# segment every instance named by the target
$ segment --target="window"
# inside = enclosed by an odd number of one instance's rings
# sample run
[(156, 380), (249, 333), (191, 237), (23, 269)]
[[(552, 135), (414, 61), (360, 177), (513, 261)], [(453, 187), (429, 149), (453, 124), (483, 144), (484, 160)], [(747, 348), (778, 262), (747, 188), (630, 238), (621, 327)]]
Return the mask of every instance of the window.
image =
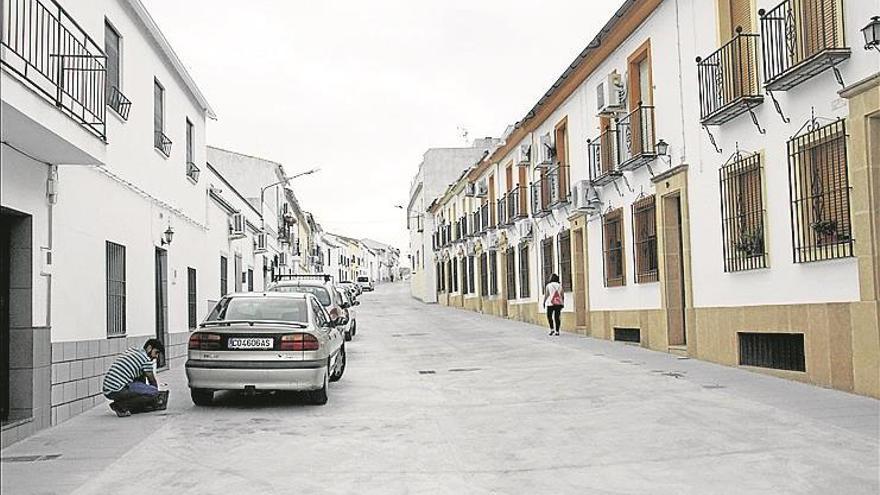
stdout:
[(223, 296), (228, 293), (228, 282), (227, 278), (228, 268), (228, 259), (224, 256), (220, 256), (220, 295)]
[(166, 156), (170, 156), (171, 141), (164, 135), (164, 88), (158, 81), (154, 79), (154, 146)]
[(106, 321), (108, 337), (122, 336), (126, 334), (126, 270), (125, 247), (106, 240), (105, 246), (106, 270)]
[(761, 169), (761, 156), (757, 154), (746, 156), (737, 154), (719, 170), (721, 192), (722, 234), (725, 272), (733, 272), (767, 267), (767, 260), (765, 246), (764, 217)]
[(573, 290), (572, 279), (571, 253), (570, 236), (570, 230), (564, 230), (558, 235), (559, 253), (559, 270), (560, 280), (563, 290), (564, 291), (569, 292)]
[(187, 118), (185, 122), (186, 128), (186, 160), (187, 164), (194, 163), (194, 127), (191, 121)]
[(659, 278), (657, 248), (656, 219), (655, 214), (655, 196), (651, 195), (637, 201), (632, 205), (633, 237), (633, 242), (635, 269), (635, 283), (657, 282)]
[(603, 216), (603, 233), (605, 285), (607, 287), (624, 286), (625, 282), (623, 252), (623, 243), (622, 210), (619, 208)]
[(234, 283), (234, 289), (237, 293), (242, 291), (243, 283), (242, 258), (241, 255), (236, 254), (234, 258), (234, 272), (235, 276)]
[(187, 269), (187, 293), (188, 315), (188, 327), (191, 329), (197, 327), (197, 290), (196, 286), (197, 278), (197, 274), (196, 269), (189, 267)]
[(253, 269), (249, 268), (247, 270), (247, 290), (251, 293), (254, 289), (254, 273)]
[(494, 295), (498, 295), (498, 276), (497, 255), (497, 251), (490, 251), (488, 255), (489, 286), (489, 294)]
[(506, 258), (506, 271), (507, 293), (508, 300), (516, 299), (516, 274), (515, 249), (511, 247), (507, 249)]
[(542, 285), (545, 286), (550, 280), (550, 278), (554, 272), (554, 265), (553, 242), (553, 238), (546, 238), (541, 242), (542, 260)]
[(467, 257), (460, 258), (460, 271), (462, 279), (462, 294), (470, 294), (471, 290), (468, 284), (469, 283), (468, 266)]
[(453, 292), (458, 292), (459, 288), (458, 268), (458, 264), (450, 260), (450, 264), (452, 269), (452, 276), (451, 278), (452, 282)]
[(558, 164), (556, 190), (558, 200), (564, 202), (568, 200), (570, 179), (569, 176), (568, 150), (567, 143), (568, 136), (567, 129), (567, 117), (555, 126), (555, 152)]
[(793, 239), (793, 260), (798, 263), (840, 258), (853, 256), (853, 247), (846, 147), (846, 133), (844, 121), (838, 120), (830, 124), (814, 128), (803, 134), (793, 138), (788, 142), (789, 160), (789, 174)]
[(488, 262), (488, 253), (484, 252), (480, 256), (480, 295), (486, 297), (489, 293), (489, 283), (488, 285), (489, 278), (488, 269), (489, 271)]
[(529, 269), (528, 248), (528, 244), (522, 244), (519, 249), (520, 267), (519, 277), (520, 289), (520, 298), (526, 298), (530, 297)]
[(475, 282), (475, 257), (472, 255), (467, 257), (468, 281), (468, 293), (473, 295), (476, 291)]
[(106, 85), (106, 95), (112, 95), (112, 88), (120, 89), (120, 57), (121, 39), (118, 33), (109, 23), (105, 21), (105, 37), (106, 73), (105, 77)]

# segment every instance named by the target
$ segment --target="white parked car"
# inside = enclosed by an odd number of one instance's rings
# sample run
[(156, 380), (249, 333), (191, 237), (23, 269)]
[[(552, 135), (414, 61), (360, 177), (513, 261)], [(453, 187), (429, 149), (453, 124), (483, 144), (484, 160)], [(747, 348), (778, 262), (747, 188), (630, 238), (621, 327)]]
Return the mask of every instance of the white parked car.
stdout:
[(306, 293), (290, 293), (269, 292), (233, 294), (223, 297), (206, 319), (189, 338), (186, 372), (193, 402), (197, 405), (210, 405), (216, 390), (282, 390), (307, 391), (312, 402), (316, 404), (325, 404), (328, 399), (328, 382), (338, 381), (345, 371), (346, 359), (343, 333), (314, 295)]
[(361, 276), (356, 279), (358, 284), (362, 289), (364, 291), (373, 291), (375, 288), (373, 283), (368, 276)]

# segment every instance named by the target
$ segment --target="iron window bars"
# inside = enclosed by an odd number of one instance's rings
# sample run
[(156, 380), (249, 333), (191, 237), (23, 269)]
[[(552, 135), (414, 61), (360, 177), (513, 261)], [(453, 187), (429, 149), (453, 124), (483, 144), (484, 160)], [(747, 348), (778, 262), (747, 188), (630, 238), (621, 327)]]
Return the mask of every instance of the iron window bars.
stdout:
[(806, 372), (804, 336), (802, 333), (761, 333), (737, 332), (739, 343), (739, 365), (762, 367), (775, 369)]
[(471, 255), (466, 258), (467, 260), (467, 267), (468, 289), (468, 293), (473, 295), (476, 291), (475, 280), (475, 255)]
[(502, 195), (496, 202), (496, 226), (502, 226), (507, 225), (506, 200), (507, 195)]
[(489, 277), (489, 295), (498, 295), (498, 276), (497, 253), (496, 251), (490, 251), (488, 254), (488, 269), (490, 274)]
[(106, 328), (108, 337), (124, 336), (127, 330), (126, 325), (126, 257), (125, 248), (126, 247), (106, 240), (105, 245), (106, 279)]
[(603, 260), (605, 287), (615, 287), (625, 285), (625, 275), (623, 255), (623, 225), (622, 210), (619, 208), (602, 216), (603, 234)]
[(797, 263), (826, 260), (853, 256), (853, 235), (850, 217), (850, 190), (846, 152), (846, 136), (845, 121), (841, 118), (822, 127), (814, 118), (805, 127), (804, 131), (788, 141), (789, 186), (790, 190), (792, 229), (793, 261)]
[[(787, 90), (830, 68), (836, 70), (835, 65), (850, 57), (850, 49), (845, 46), (843, 31), (843, 21), (841, 0), (785, 0), (769, 11), (759, 10), (763, 45), (764, 84), (769, 91)], [(839, 73), (835, 72), (838, 81), (843, 85)]]
[(489, 202), (487, 201), (482, 204), (479, 211), (480, 215), (480, 232), (483, 233), (487, 231), (490, 227), (490, 211)]
[(617, 121), (617, 136), (620, 142), (617, 148), (619, 153), (618, 164), (619, 170), (630, 170), (646, 164), (656, 156), (655, 145), (656, 139), (654, 125), (654, 107), (639, 102), (635, 109)]
[(154, 146), (167, 157), (170, 157), (172, 141), (160, 130), (156, 130), (154, 133)]
[(509, 247), (506, 252), (506, 270), (507, 296), (508, 300), (512, 300), (516, 299), (516, 289), (517, 267), (515, 257), (516, 249), (513, 247)]
[(488, 264), (488, 252), (483, 252), (480, 256), (480, 261), (479, 265), (480, 273), (480, 295), (484, 297), (489, 294), (489, 287)]
[(738, 151), (719, 169), (719, 182), (721, 191), (722, 243), (725, 272), (735, 272), (763, 268), (767, 268), (767, 255), (765, 241), (765, 231), (762, 177), (762, 163), (760, 154), (744, 155)]
[(592, 184), (600, 186), (608, 183), (623, 174), (618, 170), (618, 133), (617, 128), (609, 125), (599, 136), (594, 139), (588, 140), (588, 152), (589, 178)]
[(519, 272), (520, 298), (526, 298), (530, 297), (529, 270), (528, 245), (526, 243), (522, 243), (519, 248)]
[(192, 329), (196, 328), (198, 323), (197, 318), (197, 272), (195, 268), (189, 267), (187, 269), (187, 314), (188, 328)]
[(569, 230), (564, 230), (558, 234), (559, 256), (559, 269), (560, 281), (564, 291), (569, 292), (573, 290), (572, 276), (571, 255), (570, 232)]
[(634, 280), (636, 284), (656, 282), (659, 280), (658, 259), (657, 247), (656, 212), (655, 196), (651, 195), (640, 199), (631, 205), (633, 236), (633, 255), (635, 266), (635, 275)]
[(719, 125), (727, 122), (763, 102), (759, 81), (757, 58), (760, 35), (742, 32), (742, 28), (737, 26), (735, 36), (720, 48), (705, 58), (697, 57), (701, 119), (703, 125)]
[(228, 259), (224, 256), (220, 256), (220, 295), (223, 296), (228, 293)]
[(531, 194), (531, 210), (534, 217), (539, 218), (547, 215), (550, 213), (549, 202), (549, 196), (550, 184), (545, 174), (542, 171), (542, 177), (536, 181), (530, 184)]
[(512, 224), (515, 220), (525, 218), (527, 217), (526, 192), (525, 186), (520, 185), (513, 188), (507, 195), (507, 224)]
[(122, 120), (127, 121), (130, 112), (131, 102), (116, 86), (112, 86), (108, 87), (107, 105), (119, 115)]
[(199, 182), (198, 181), (200, 174), (200, 169), (195, 163), (191, 162), (187, 162), (186, 167), (186, 173), (187, 177), (191, 179), (195, 182)]
[(553, 274), (554, 265), (553, 238), (547, 238), (541, 241), (542, 265), (542, 278), (544, 287), (549, 283), (551, 275)]
[(555, 167), (551, 168), (546, 174), (545, 178), (548, 182), (548, 205), (550, 208), (567, 203), (568, 203), (570, 194), (568, 190), (569, 174), (569, 166), (559, 162)]
[(0, 35), (0, 63), (11, 70), (84, 127), (102, 140), (106, 140), (106, 108), (105, 99), (106, 57), (99, 46), (60, 5), (53, 0), (3, 0), (0, 4), (2, 29)]

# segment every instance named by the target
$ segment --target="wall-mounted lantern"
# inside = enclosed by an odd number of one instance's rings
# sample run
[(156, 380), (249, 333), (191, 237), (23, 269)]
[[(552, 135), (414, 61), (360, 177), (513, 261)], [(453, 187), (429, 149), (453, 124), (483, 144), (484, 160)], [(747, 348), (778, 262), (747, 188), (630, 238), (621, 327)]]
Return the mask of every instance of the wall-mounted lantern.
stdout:
[(169, 225), (167, 229), (163, 233), (161, 240), (161, 246), (169, 245), (172, 243), (174, 232), (173, 228)]
[(873, 16), (870, 23), (861, 30), (865, 39), (865, 50), (875, 49), (880, 53), (880, 16)]

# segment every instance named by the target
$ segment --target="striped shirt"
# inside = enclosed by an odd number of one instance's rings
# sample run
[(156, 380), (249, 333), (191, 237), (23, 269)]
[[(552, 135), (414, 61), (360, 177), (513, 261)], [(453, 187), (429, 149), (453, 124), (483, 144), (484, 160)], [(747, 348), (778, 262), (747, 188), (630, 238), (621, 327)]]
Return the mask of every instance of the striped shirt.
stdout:
[(116, 359), (105, 375), (103, 383), (103, 394), (106, 395), (123, 390), (128, 385), (141, 377), (146, 373), (151, 373), (154, 371), (153, 364), (145, 350), (138, 348), (132, 347)]

